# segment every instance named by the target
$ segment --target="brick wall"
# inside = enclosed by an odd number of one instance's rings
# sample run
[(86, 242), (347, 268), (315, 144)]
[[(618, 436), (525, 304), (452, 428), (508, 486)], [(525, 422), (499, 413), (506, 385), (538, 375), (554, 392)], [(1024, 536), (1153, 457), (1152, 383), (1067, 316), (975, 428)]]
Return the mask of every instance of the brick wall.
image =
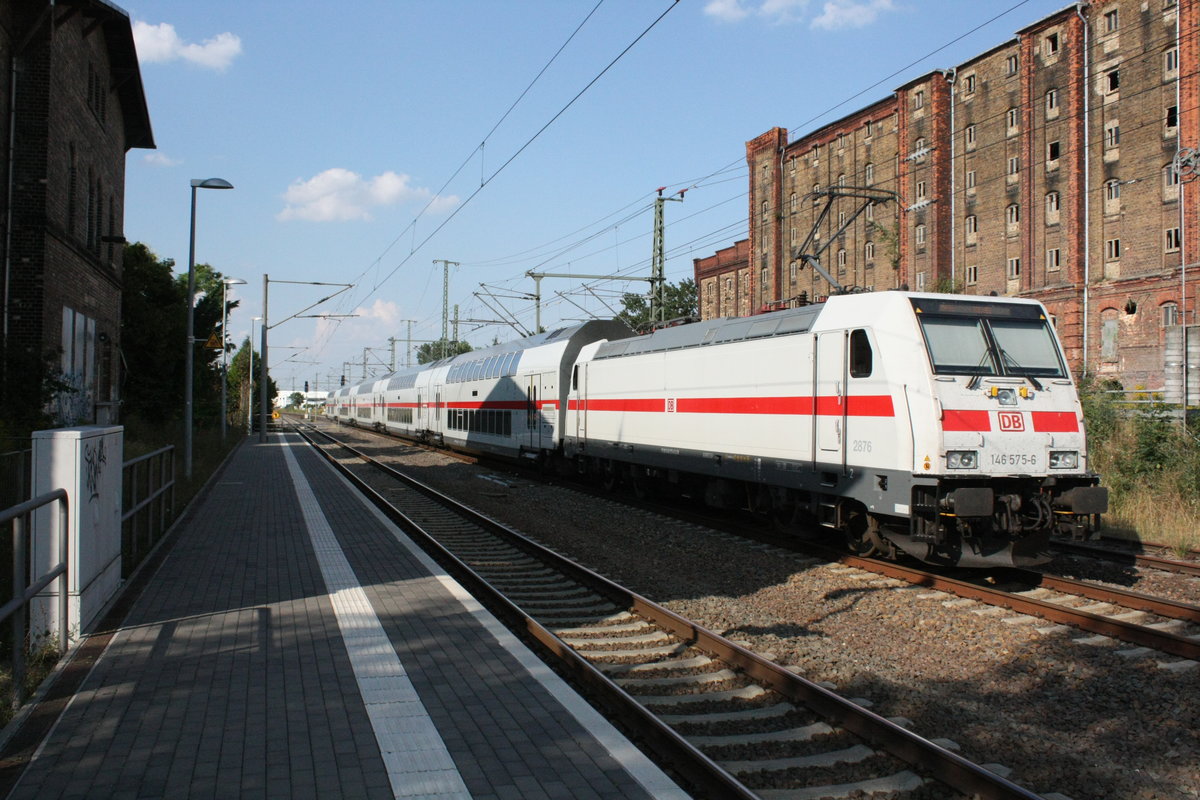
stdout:
[[(8, 321), (11, 345), (30, 352), (57, 353), (62, 347), (64, 307), (95, 321), (87, 351), (95, 355), (87, 367), (94, 402), (102, 407), (101, 421), (114, 421), (119, 381), (117, 351), (120, 336), (123, 205), (126, 151), (131, 144), (125, 122), (132, 117), (144, 125), (133, 145), (152, 146), (139, 80), (124, 73), (120, 81), (114, 75), (113, 55), (133, 59), (129, 19), (109, 6), (84, 0), (66, 0), (55, 5), (22, 0), (4, 5), (0, 80), (6, 101), (15, 102), (12, 187), (12, 231), (0, 243), (8, 243), (11, 269)], [(14, 59), (17, 65), (15, 99), (7, 96)], [(14, 53), (15, 43), (24, 43), (24, 49)], [(0, 206), (0, 218), (9, 210)]]
[[(1072, 6), (1033, 23), (1011, 39), (951, 69), (927, 74), (897, 89), (891, 97), (788, 142), (786, 131), (776, 128), (746, 144), (750, 178), (749, 275), (753, 313), (785, 304), (801, 290), (818, 299), (829, 287), (810, 272), (791, 277), (790, 262), (824, 206), (803, 199), (814, 187), (857, 183), (870, 162), (876, 186), (898, 192), (901, 202), (873, 226), (857, 221), (832, 243), (828, 239), (851, 204), (841, 198), (820, 225), (809, 252), (829, 243), (821, 261), (845, 285), (896, 286), (1035, 297), (1048, 304), (1071, 364), (1130, 384), (1157, 386), (1163, 381), (1163, 324), (1177, 311), (1193, 323), (1200, 280), (1200, 179), (1171, 184), (1169, 166), (1178, 148), (1200, 147), (1200, 0), (1096, 0), (1079, 13)], [(893, 247), (900, 257), (896, 272), (881, 271)], [(861, 134), (866, 119), (873, 119), (871, 141)], [(1180, 271), (1187, 263), (1186, 303)], [(1166, 53), (1178, 46), (1177, 69)], [(868, 241), (876, 251), (873, 263), (865, 256)], [(1183, 248), (1171, 247), (1175, 227)]]

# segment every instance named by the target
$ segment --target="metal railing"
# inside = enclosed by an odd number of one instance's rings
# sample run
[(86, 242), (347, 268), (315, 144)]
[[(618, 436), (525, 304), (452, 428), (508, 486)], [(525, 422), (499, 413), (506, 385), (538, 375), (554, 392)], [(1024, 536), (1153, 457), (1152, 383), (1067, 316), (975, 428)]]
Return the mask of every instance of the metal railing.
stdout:
[(175, 446), (167, 446), (123, 463), (122, 536), (122, 578), (128, 578), (170, 525), (174, 517), (175, 491)]
[[(12, 522), (13, 597), (0, 610), (0, 623), (12, 616), (12, 664), (13, 706), (18, 706), (24, 701), (24, 690), (26, 649), (25, 610), (31, 600), (56, 579), (60, 579), (58, 597), (59, 647), (60, 653), (66, 653), (69, 644), (68, 593), (67, 575), (68, 555), (68, 496), (66, 490), (59, 488), (0, 512), (0, 525)], [(28, 586), (28, 561), (27, 532), (30, 517), (36, 509), (59, 502), (58, 527), (58, 539), (61, 561)]]

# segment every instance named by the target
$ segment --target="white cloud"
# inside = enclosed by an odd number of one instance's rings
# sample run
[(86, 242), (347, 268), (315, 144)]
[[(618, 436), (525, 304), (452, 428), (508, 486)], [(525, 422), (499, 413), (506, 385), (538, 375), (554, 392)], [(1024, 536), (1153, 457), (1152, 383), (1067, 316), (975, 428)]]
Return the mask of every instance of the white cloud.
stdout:
[(811, 27), (829, 30), (864, 27), (873, 23), (881, 12), (896, 10), (893, 0), (831, 0), (824, 3), (823, 12), (812, 21)]
[(153, 166), (162, 167), (170, 167), (178, 165), (183, 162), (171, 158), (160, 151), (151, 151), (142, 158), (144, 162)]
[[(710, 0), (704, 7), (705, 14), (722, 22), (733, 23), (739, 22), (752, 15), (775, 24), (797, 23), (806, 19), (811, 0)], [(821, 13), (811, 19), (810, 27), (830, 30), (846, 28), (864, 27), (874, 22), (882, 12), (895, 11), (895, 0), (827, 0), (823, 4)]]
[(398, 329), (401, 321), (401, 314), (399, 306), (395, 302), (376, 299), (369, 307), (358, 307), (353, 313), (359, 316), (357, 322), (370, 322), (372, 331), (382, 327), (389, 331)]
[(714, 17), (721, 21), (728, 22), (736, 22), (745, 18), (750, 12), (741, 4), (741, 0), (709, 0), (703, 10), (706, 15)]
[[(298, 179), (289, 186), (283, 196), (287, 205), (276, 217), (282, 221), (297, 219), (321, 222), (371, 219), (370, 209), (410, 201), (428, 202), (432, 195), (428, 189), (410, 187), (408, 175), (388, 171), (367, 180), (359, 174), (343, 168), (331, 168), (307, 180)], [(443, 211), (459, 203), (456, 196), (434, 198), (431, 211)]]
[(765, 17), (775, 23), (787, 23), (799, 21), (803, 12), (808, 6), (809, 0), (764, 0), (757, 12), (761, 16)]
[(166, 23), (154, 25), (141, 21), (134, 21), (133, 32), (140, 63), (162, 63), (182, 59), (203, 67), (224, 71), (242, 51), (241, 39), (233, 33), (225, 32), (206, 40), (202, 44), (188, 43), (179, 37), (173, 25)]

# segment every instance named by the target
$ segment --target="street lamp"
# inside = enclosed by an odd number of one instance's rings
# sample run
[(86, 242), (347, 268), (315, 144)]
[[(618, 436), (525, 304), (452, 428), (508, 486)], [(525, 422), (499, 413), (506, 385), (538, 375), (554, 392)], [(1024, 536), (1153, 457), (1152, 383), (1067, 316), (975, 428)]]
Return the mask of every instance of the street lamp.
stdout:
[(222, 280), (223, 287), (222, 296), (222, 373), (221, 396), (221, 438), (224, 443), (226, 438), (227, 422), (227, 350), (226, 346), (227, 312), (227, 295), (228, 287), (232, 285), (245, 285), (246, 281), (236, 278), (226, 278)]
[(262, 317), (251, 317), (250, 337), (248, 341), (249, 355), (249, 368), (247, 382), (247, 430), (248, 434), (253, 434), (253, 413), (254, 397), (253, 390), (254, 368), (253, 360), (254, 352), (254, 322), (262, 320)]
[(185, 381), (185, 415), (184, 446), (185, 476), (189, 481), (192, 475), (193, 411), (194, 313), (195, 281), (195, 238), (196, 216), (196, 190), (200, 188), (211, 189), (233, 189), (233, 185), (224, 179), (216, 178), (207, 179), (191, 179), (191, 205), (188, 274), (188, 302), (186, 334)]

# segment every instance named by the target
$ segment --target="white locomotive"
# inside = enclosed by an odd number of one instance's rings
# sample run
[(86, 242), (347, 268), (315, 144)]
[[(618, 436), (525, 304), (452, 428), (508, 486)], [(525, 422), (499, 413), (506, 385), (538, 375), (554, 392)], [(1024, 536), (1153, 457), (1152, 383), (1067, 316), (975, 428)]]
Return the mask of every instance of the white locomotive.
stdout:
[(429, 364), (330, 393), (327, 415), (460, 449), (554, 462), (647, 492), (673, 490), (721, 507), (748, 507), (790, 527), (813, 522), (840, 532), (856, 552), (894, 557), (900, 550), (926, 562), (975, 566), (1037, 562), (1052, 531), (1088, 537), (1107, 508), (1107, 492), (1088, 469), (1082, 409), (1045, 309), (1035, 300), (885, 292), (834, 296), (824, 303), (747, 318), (728, 318), (680, 326), (637, 337), (617, 321), (595, 321)]

